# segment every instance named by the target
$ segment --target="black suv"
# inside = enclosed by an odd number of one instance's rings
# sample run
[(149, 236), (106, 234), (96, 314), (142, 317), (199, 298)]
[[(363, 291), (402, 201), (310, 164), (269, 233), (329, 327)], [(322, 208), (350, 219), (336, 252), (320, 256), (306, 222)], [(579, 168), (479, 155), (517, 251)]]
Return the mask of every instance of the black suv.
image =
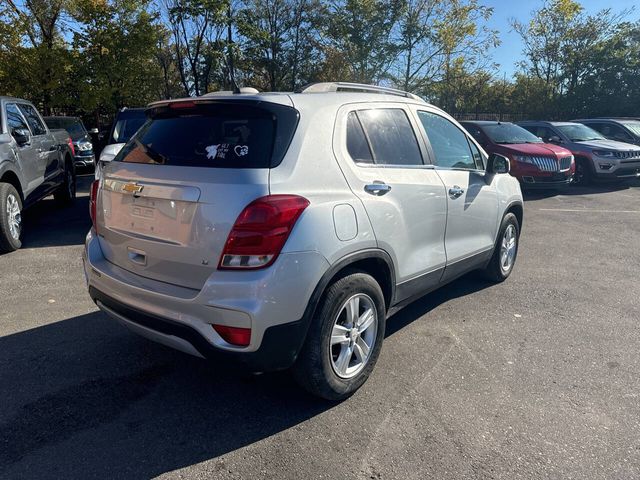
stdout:
[(77, 170), (84, 169), (93, 169), (95, 165), (95, 155), (91, 138), (84, 125), (81, 119), (77, 117), (57, 116), (43, 117), (47, 125), (50, 129), (63, 129), (67, 131), (72, 140), (74, 151), (74, 162)]

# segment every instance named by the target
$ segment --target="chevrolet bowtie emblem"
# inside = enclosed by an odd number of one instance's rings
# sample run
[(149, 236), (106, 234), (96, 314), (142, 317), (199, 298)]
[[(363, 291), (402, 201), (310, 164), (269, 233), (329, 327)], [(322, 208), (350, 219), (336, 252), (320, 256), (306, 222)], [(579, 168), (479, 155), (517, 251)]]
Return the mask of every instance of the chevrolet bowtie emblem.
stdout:
[(144, 187), (143, 185), (139, 185), (135, 183), (128, 183), (126, 184), (125, 184), (121, 187), (122, 191), (129, 193), (134, 194), (134, 195), (141, 192), (142, 191)]

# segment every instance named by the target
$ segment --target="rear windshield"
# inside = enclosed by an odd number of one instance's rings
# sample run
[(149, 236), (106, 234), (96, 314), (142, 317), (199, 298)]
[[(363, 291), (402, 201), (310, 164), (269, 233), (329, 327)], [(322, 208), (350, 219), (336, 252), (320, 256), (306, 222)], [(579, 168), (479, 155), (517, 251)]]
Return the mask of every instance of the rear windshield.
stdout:
[(51, 118), (45, 118), (45, 122), (50, 129), (63, 129), (67, 131), (74, 139), (79, 138), (86, 135), (86, 131), (80, 121), (75, 119)]
[(152, 115), (115, 159), (116, 161), (192, 167), (229, 168), (271, 168), (276, 134), (277, 115), (265, 109), (241, 105), (207, 105), (193, 108), (177, 109), (165, 109)]

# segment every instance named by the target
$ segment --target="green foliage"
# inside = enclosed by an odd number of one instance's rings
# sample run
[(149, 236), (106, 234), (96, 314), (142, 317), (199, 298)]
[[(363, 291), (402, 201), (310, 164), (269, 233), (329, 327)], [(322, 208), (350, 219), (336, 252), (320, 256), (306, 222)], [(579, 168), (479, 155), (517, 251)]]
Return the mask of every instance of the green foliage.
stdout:
[(348, 81), (389, 84), (421, 95), (452, 113), (524, 113), (537, 118), (566, 118), (596, 115), (640, 115), (640, 22), (628, 22), (629, 11), (615, 13), (609, 8), (589, 16), (577, 0), (542, 0), (527, 22), (512, 21), (512, 28), (523, 38), (524, 50), (518, 73), (511, 79), (496, 77), (490, 50), (499, 44), (498, 33), (487, 26), (493, 10), (477, 0), (4, 0), (0, 2), (0, 93), (30, 98), (45, 112), (101, 116), (124, 106), (139, 106), (160, 98), (201, 95), (212, 90), (231, 89), (234, 77), (241, 86), (254, 86), (261, 90), (294, 90), (313, 81)]

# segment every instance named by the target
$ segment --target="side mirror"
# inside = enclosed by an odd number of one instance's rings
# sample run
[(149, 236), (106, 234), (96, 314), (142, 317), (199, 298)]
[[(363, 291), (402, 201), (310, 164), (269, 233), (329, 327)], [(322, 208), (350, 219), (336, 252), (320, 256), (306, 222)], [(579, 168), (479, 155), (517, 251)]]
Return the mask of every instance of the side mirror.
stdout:
[(548, 141), (550, 142), (548, 143), (562, 143), (561, 138), (555, 135), (550, 137), (549, 137)]
[(26, 129), (18, 128), (14, 128), (11, 133), (16, 142), (20, 146), (24, 146), (30, 144), (30, 132)]
[(510, 162), (508, 158), (502, 155), (493, 153), (489, 155), (487, 167), (487, 172), (493, 174), (508, 174), (510, 171)]
[(99, 134), (99, 130), (97, 128), (93, 128), (89, 130), (89, 133), (93, 135), (97, 135)]

